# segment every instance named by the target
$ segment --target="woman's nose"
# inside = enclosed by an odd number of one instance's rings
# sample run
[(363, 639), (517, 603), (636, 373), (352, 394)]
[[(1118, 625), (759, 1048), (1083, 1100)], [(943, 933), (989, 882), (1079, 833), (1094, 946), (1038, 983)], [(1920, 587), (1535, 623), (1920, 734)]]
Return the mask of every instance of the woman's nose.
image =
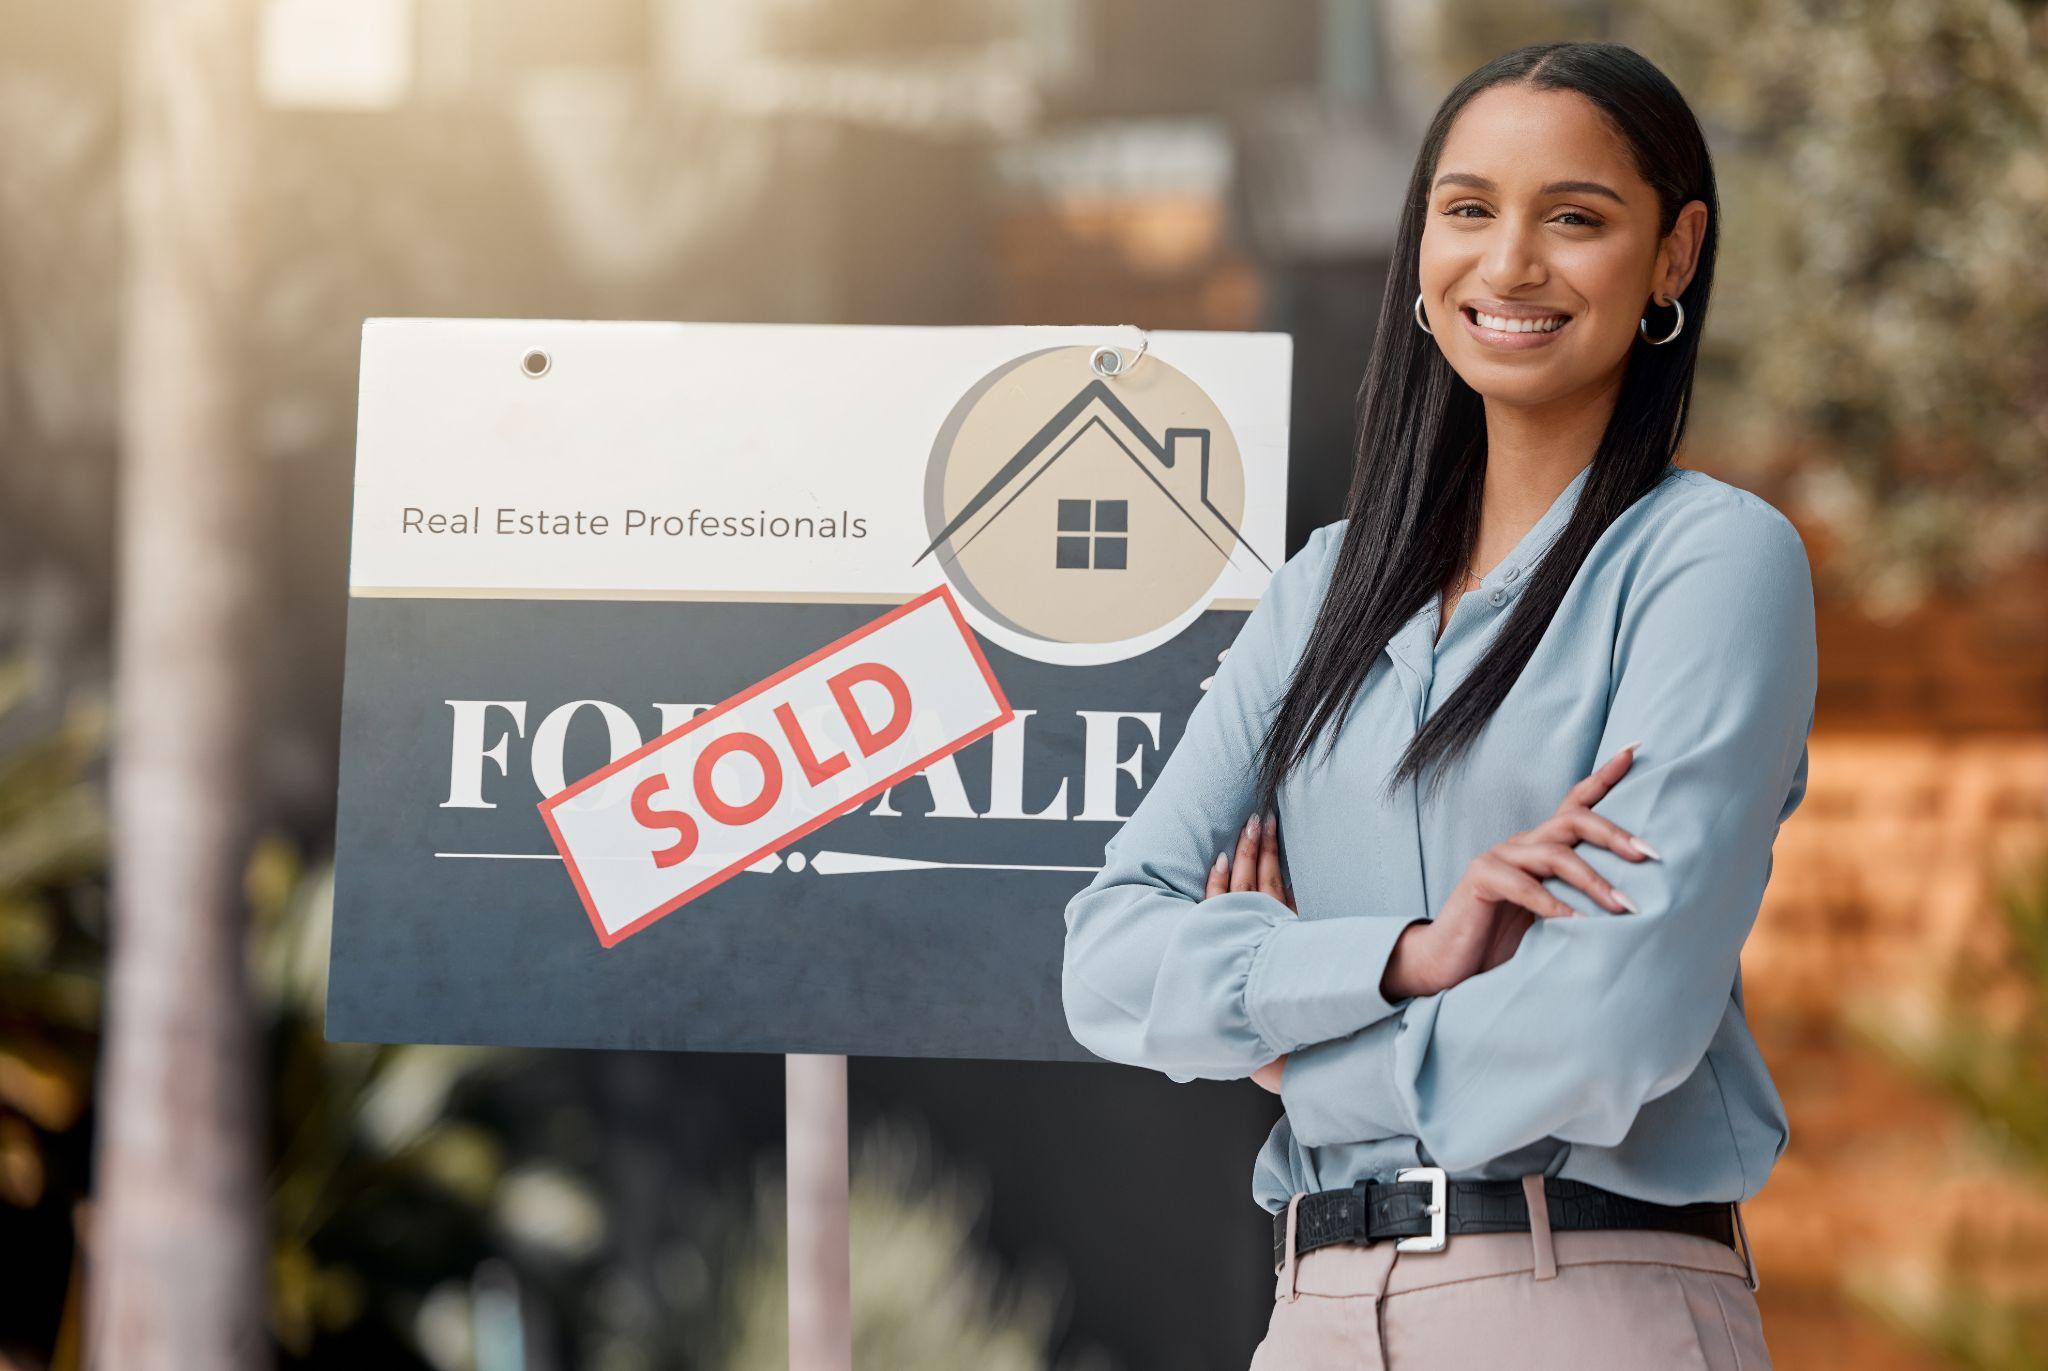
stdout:
[(1546, 274), (1534, 227), (1512, 219), (1501, 221), (1492, 232), (1481, 262), (1481, 279), (1486, 288), (1503, 296), (1515, 290), (1539, 284)]

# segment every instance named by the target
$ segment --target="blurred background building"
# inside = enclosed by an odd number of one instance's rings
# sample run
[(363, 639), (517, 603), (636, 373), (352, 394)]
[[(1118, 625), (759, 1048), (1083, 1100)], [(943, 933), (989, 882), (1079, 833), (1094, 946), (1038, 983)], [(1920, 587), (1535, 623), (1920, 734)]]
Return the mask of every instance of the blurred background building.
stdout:
[[(1774, 881), (1744, 962), (1750, 1017), (1794, 1118), (1794, 1144), (1750, 1212), (1767, 1327), (1781, 1367), (2048, 1366), (2048, 500), (2048, 20), (2036, 0), (1936, 0), (1846, 9), (1809, 0), (1382, 0), (246, 0), (235, 50), (200, 55), (248, 78), (252, 189), (233, 253), (254, 289), (239, 322), (249, 461), (222, 465), (256, 509), (246, 569), (254, 724), (245, 918), (263, 1049), (269, 1324), (282, 1365), (496, 1370), (783, 1365), (780, 1058), (330, 1046), (320, 1035), (359, 323), (378, 314), (937, 324), (1058, 323), (1287, 331), (1295, 336), (1290, 551), (1341, 510), (1350, 477), (1354, 393), (1372, 342), (1399, 200), (1428, 113), (1464, 72), (1518, 43), (1564, 37), (1628, 41), (1674, 76), (1709, 128), (1724, 200), (1721, 271), (1685, 463), (1759, 491), (1801, 525), (1821, 582), (1823, 679), (1809, 797), (1780, 839)], [(124, 210), (138, 30), (113, 0), (0, 0), (0, 1368), (78, 1366), (106, 953), (106, 769), (126, 387), (120, 284), (153, 226)], [(1241, 1368), (1264, 1329), (1271, 1289), (1249, 1163), (1278, 1106), (1251, 1083), (1183, 1085), (1121, 1066), (855, 1059), (854, 1246), (859, 1364), (898, 1367)], [(1164, 1175), (1121, 1169), (1135, 1155), (1174, 1157)]]

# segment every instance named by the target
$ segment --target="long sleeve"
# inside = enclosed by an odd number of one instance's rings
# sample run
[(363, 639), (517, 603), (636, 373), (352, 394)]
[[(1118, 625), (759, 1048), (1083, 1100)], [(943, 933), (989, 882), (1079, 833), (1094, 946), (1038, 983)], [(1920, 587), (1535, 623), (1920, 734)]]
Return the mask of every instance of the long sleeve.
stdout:
[(1105, 845), (1103, 867), (1066, 906), (1062, 996), (1070, 1030), (1081, 1044), (1104, 1059), (1161, 1070), (1175, 1080), (1242, 1078), (1301, 1044), (1337, 1037), (1393, 1011), (1378, 989), (1393, 943), (1410, 920), (1359, 915), (1304, 919), (1264, 891), (1240, 891), (1203, 899), (1209, 867), (1218, 852), (1233, 847), (1254, 801), (1257, 746), (1285, 688), (1323, 594), (1342, 521), (1321, 527), (1278, 571), (1239, 631), (1178, 741), (1135, 811)]
[(1395, 1017), (1292, 1054), (1283, 1074), (1283, 1099), (1295, 1137), (1308, 1147), (1390, 1136), (1415, 1136), (1446, 1170), (1468, 1169), (1546, 1136), (1603, 1147), (1620, 1143), (1645, 1104), (1678, 1086), (1697, 1069), (1730, 1003), (1741, 950), (1759, 910), (1777, 830), (1803, 798), (1818, 676), (1809, 561), (1796, 530), (1778, 511), (1744, 493), (1675, 518), (1639, 567), (1616, 628), (1611, 696), (1596, 761), (1636, 738), (1643, 742), (1631, 770), (1592, 808), (1655, 845), (1663, 860), (1632, 862), (1589, 840), (1576, 843), (1577, 854), (1636, 901), (1640, 913), (1611, 913), (1561, 877), (1545, 877), (1544, 887), (1586, 917), (1537, 919), (1509, 961), (1438, 994), (1415, 998)]

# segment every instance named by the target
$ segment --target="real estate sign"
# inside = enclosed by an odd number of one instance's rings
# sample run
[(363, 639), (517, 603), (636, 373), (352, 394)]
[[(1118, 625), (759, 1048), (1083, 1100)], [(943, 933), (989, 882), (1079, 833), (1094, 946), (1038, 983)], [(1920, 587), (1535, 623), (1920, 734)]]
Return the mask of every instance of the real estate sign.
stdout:
[(1091, 1060), (1067, 1032), (1059, 988), (1064, 908), (1156, 774), (1240, 624), (1283, 558), (1290, 340), (1278, 334), (1136, 333), (1124, 328), (908, 328), (475, 320), (372, 320), (364, 327), (327, 1033), (348, 1040)]

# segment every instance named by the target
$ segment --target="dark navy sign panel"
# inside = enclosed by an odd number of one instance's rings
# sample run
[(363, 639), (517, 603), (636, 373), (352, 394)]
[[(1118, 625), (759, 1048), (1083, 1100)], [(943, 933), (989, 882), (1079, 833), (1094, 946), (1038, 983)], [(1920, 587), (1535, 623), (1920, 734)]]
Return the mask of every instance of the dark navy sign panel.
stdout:
[[(1211, 609), (1151, 653), (1106, 666), (1056, 666), (1025, 658), (983, 638), (980, 645), (1019, 718), (1002, 732), (1021, 735), (1021, 785), (1007, 784), (1002, 809), (1046, 818), (989, 817), (997, 735), (977, 741), (782, 849), (776, 871), (745, 871), (612, 949), (600, 945), (543, 826), (532, 755), (545, 719), (573, 701), (604, 701), (629, 715), (640, 742), (886, 612), (888, 605), (695, 601), (448, 599), (356, 596), (349, 607), (328, 1035), (332, 1040), (1095, 1061), (1068, 1033), (1060, 991), (1065, 903), (1099, 868), (1104, 847), (1159, 770), (1246, 612)], [(610, 761), (617, 741), (595, 706), (569, 714), (560, 774), (570, 782)], [(1114, 747), (1096, 746), (1096, 798), (1114, 787), (1114, 817), (1083, 818), (1086, 713), (1157, 715), (1114, 720)], [(504, 708), (485, 710), (481, 734), (460, 735), (453, 701), (523, 702), (523, 726)], [(936, 814), (931, 775), (950, 766), (961, 785)], [(868, 870), (838, 872), (819, 853), (853, 853)], [(1136, 753), (1138, 778), (1115, 765)], [(980, 869), (955, 863), (1065, 870)]]

